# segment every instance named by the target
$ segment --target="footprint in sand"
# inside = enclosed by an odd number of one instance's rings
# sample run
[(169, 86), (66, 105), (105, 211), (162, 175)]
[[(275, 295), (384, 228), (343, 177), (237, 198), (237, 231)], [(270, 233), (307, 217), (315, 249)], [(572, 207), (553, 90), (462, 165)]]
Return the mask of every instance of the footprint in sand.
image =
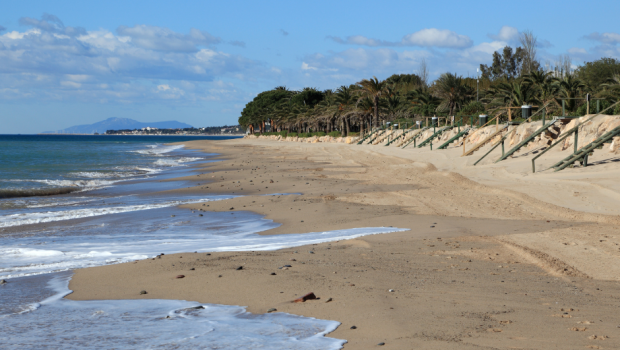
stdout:
[(602, 335), (592, 335), (588, 337), (588, 339), (593, 340), (604, 340), (609, 338), (608, 336)]

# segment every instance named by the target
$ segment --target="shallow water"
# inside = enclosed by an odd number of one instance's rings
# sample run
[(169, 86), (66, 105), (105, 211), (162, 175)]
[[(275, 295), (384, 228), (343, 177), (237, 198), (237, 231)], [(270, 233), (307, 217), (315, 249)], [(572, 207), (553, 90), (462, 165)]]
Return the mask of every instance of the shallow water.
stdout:
[[(7, 279), (8, 283), (0, 286), (0, 347), (12, 349), (156, 348), (167, 349), (340, 349), (344, 341), (323, 336), (337, 327), (339, 323), (279, 313), (253, 316), (238, 306), (208, 305), (198, 309), (187, 309), (200, 305), (194, 302), (167, 300), (72, 301), (61, 298), (70, 292), (67, 288), (72, 269), (145, 259), (162, 253), (271, 250), (397, 231), (397, 228), (362, 228), (315, 233), (261, 236), (256, 233), (278, 226), (252, 212), (204, 212), (177, 208), (178, 204), (204, 202), (222, 200), (235, 195), (194, 195), (164, 194), (156, 192), (190, 185), (185, 181), (159, 181), (190, 174), (195, 160), (208, 161), (208, 155), (195, 156), (196, 152), (154, 144), (131, 151), (134, 155), (152, 157), (151, 163), (159, 163), (159, 170), (143, 176), (131, 176), (103, 186), (81, 187), (81, 192), (58, 196), (0, 199), (0, 279)], [(116, 150), (124, 153), (126, 148), (121, 147)]]
[(52, 295), (36, 304), (27, 312), (0, 316), (0, 343), (2, 348), (11, 349), (193, 349), (201, 348), (218, 349), (340, 349), (344, 341), (323, 336), (335, 329), (340, 323), (280, 313), (257, 315), (247, 313), (242, 307), (207, 304), (174, 300), (125, 300), (103, 301), (74, 301), (61, 298), (70, 292), (67, 287), (70, 274), (60, 273), (45, 279), (44, 292)]

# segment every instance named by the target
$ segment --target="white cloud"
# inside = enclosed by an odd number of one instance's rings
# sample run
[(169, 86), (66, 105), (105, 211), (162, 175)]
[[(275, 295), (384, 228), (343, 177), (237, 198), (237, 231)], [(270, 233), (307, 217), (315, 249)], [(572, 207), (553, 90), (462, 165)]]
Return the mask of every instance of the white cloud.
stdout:
[(369, 38), (361, 35), (350, 36), (344, 39), (333, 36), (326, 37), (340, 44), (345, 44), (365, 46), (375, 47), (382, 46), (414, 46), (427, 47), (450, 48), (466, 48), (471, 46), (473, 42), (468, 36), (462, 35), (449, 30), (444, 30), (433, 28), (428, 28), (406, 35), (398, 42), (393, 42), (382, 40)]
[(470, 47), (473, 42), (468, 36), (458, 34), (449, 30), (441, 30), (433, 28), (428, 28), (405, 36), (402, 41), (404, 45), (410, 45), (428, 47), (460, 48)]
[(317, 68), (316, 67), (312, 67), (307, 64), (306, 62), (302, 62), (301, 69), (304, 70), (317, 70)]
[(64, 87), (75, 88), (80, 88), (82, 84), (72, 81), (63, 81), (59, 84)]
[(194, 28), (190, 29), (190, 34), (183, 34), (175, 32), (167, 28), (147, 25), (137, 25), (133, 27), (119, 26), (117, 30), (119, 35), (129, 37), (134, 45), (141, 48), (151, 50), (171, 52), (194, 52), (198, 51), (198, 46), (207, 46), (221, 42), (220, 38), (215, 37), (208, 33)]
[(583, 48), (574, 47), (567, 50), (567, 52), (571, 54), (587, 54), (587, 50)]
[[(66, 26), (55, 16), (45, 15), (40, 19), (22, 18), (19, 23), (31, 27), (21, 31), (3, 32), (0, 37), (0, 88), (19, 92), (0, 96), (0, 99), (20, 98), (26, 96), (38, 96), (42, 98), (63, 99), (79, 98), (83, 100), (117, 102), (137, 102), (162, 98), (157, 89), (145, 89), (145, 82), (151, 81), (156, 85), (174, 85), (169, 82), (194, 82), (199, 85), (192, 94), (181, 89), (165, 97), (197, 101), (213, 79), (234, 79), (238, 77), (258, 77), (269, 74), (270, 70), (256, 62), (238, 55), (229, 54), (213, 47), (222, 40), (202, 31), (193, 28), (187, 33), (177, 33), (167, 28), (141, 25), (130, 27), (119, 27), (118, 33), (100, 29), (92, 31)], [(233, 95), (220, 95), (219, 100), (229, 100)], [(54, 89), (60, 85), (66, 89)]]
[(489, 34), (488, 33), (488, 37), (494, 40), (499, 41), (509, 42), (510, 41), (514, 41), (518, 40), (519, 34), (518, 29), (514, 27), (508, 26), (502, 26), (500, 29), (499, 33), (497, 35)]
[(608, 44), (616, 44), (620, 43), (620, 34), (611, 32), (608, 32), (602, 33), (595, 32), (585, 36), (585, 38), (603, 43)]

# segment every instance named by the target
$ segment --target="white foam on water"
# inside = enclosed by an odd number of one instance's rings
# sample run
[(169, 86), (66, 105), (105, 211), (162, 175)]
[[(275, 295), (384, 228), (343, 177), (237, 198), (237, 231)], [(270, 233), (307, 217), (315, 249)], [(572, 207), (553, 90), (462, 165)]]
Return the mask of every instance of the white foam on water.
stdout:
[[(90, 202), (101, 201), (101, 198), (91, 197), (73, 197), (69, 198), (53, 197), (41, 197), (34, 200), (25, 200), (24, 208), (33, 208), (54, 207), (79, 205), (83, 205)], [(116, 197), (107, 197), (108, 200)]]
[[(108, 264), (127, 262), (154, 257), (161, 252), (166, 254), (187, 252), (246, 251), (275, 250), (290, 247), (357, 238), (362, 236), (400, 231), (404, 229), (387, 227), (361, 228), (310, 233), (262, 236), (255, 234), (266, 229), (272, 223), (268, 220), (257, 220), (252, 217), (245, 220), (237, 220), (228, 227), (222, 227), (212, 233), (192, 227), (186, 227), (179, 223), (179, 229), (163, 227), (138, 233), (131, 232), (88, 235), (62, 235), (50, 237), (27, 237), (8, 240), (7, 244), (0, 246), (0, 278), (13, 278)], [(105, 230), (119, 230), (108, 226)], [(209, 225), (208, 221), (201, 225)]]
[(107, 187), (121, 180), (102, 180), (98, 179), (88, 180), (55, 180), (45, 179), (41, 180), (31, 179), (10, 179), (3, 181), (14, 182), (32, 182), (41, 183), (49, 186), (56, 187), (77, 187), (81, 188), (85, 190), (89, 190)]
[(192, 162), (196, 161), (201, 160), (204, 158), (192, 157), (182, 157), (180, 158), (165, 158), (159, 159), (153, 163), (155, 164), (153, 165), (169, 167), (178, 166), (184, 165), (182, 164), (184, 163)]
[(71, 292), (68, 288), (69, 276), (57, 276), (50, 281), (49, 287), (57, 291), (55, 295), (17, 314), (11, 314), (0, 318), (0, 344), (7, 349), (204, 349), (282, 349), (321, 350), (341, 349), (345, 341), (324, 336), (339, 327), (340, 322), (323, 320), (282, 313), (255, 315), (238, 306), (217, 305), (175, 300), (132, 300), (74, 301), (62, 298)]
[(147, 145), (150, 149), (131, 151), (131, 152), (143, 154), (155, 155), (159, 155), (171, 152), (180, 149), (184, 147), (184, 145), (172, 145), (168, 146), (164, 145), (157, 144), (159, 145)]
[(172, 200), (159, 203), (154, 203), (134, 205), (103, 207), (99, 207), (79, 209), (41, 212), (31, 212), (6, 215), (0, 216), (0, 228), (61, 221), (75, 219), (120, 213), (147, 210), (154, 209), (177, 206), (182, 204), (199, 203), (214, 200), (205, 198), (196, 200)]
[(121, 178), (125, 178), (135, 176), (140, 174), (133, 172), (100, 172), (92, 171), (90, 172), (77, 172), (69, 173), (70, 176), (75, 177), (90, 178), (94, 179)]

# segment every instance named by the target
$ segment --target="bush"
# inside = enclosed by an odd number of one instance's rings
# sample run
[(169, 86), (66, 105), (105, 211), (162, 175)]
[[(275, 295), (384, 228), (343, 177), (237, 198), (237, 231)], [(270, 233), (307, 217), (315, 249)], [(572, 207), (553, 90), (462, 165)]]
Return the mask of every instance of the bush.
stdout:
[(338, 131), (333, 131), (327, 134), (331, 137), (341, 137), (341, 133)]
[(461, 115), (474, 115), (485, 114), (485, 109), (483, 104), (479, 102), (476, 101), (472, 101), (462, 108), (459, 113), (456, 114)]
[(298, 134), (296, 133), (288, 133), (288, 135), (286, 136), (291, 137), (298, 137)]
[(359, 136), (360, 133), (358, 132), (351, 132), (347, 135), (351, 137), (358, 136)]

